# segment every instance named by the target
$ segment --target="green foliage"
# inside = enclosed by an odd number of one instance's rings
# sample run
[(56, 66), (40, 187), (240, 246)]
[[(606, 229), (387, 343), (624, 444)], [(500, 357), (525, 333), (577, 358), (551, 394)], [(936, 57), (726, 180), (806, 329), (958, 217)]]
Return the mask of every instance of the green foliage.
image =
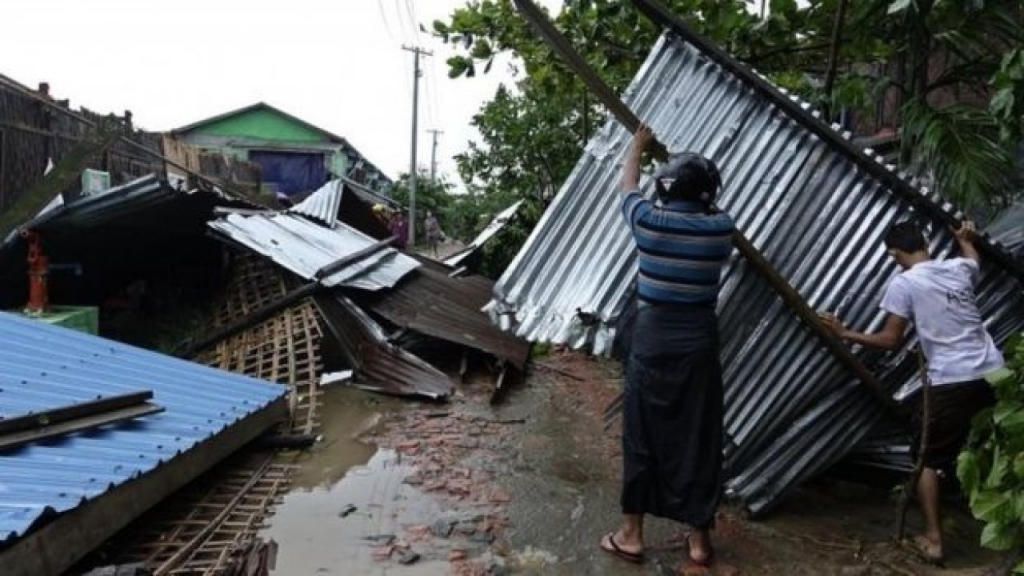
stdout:
[[(848, 110), (870, 118), (885, 95), (903, 104), (904, 165), (930, 166), (944, 194), (974, 209), (1003, 205), (1015, 193), (1006, 176), (1014, 173), (1009, 143), (1020, 137), (1024, 94), (1024, 55), (1019, 47), (1024, 36), (1012, 2), (989, 0), (958, 2), (946, 0), (849, 0), (839, 39), (834, 82), (828, 95), (821, 92), (840, 0), (773, 0), (765, 19), (753, 14), (743, 0), (662, 0), (665, 6), (714, 43), (792, 92), (831, 111)], [(446, 20), (433, 23), (434, 34), (458, 50), (448, 61), (451, 78), (470, 78), (502, 61), (517, 75), (513, 85), (503, 85), (471, 121), (482, 137), (457, 158), (460, 175), (477, 196), (498, 195), (504, 203), (520, 198), (549, 198), (570, 174), (586, 142), (604, 119), (602, 107), (518, 14), (512, 0), (470, 0)], [(613, 90), (621, 92), (633, 78), (661, 30), (628, 3), (615, 0), (566, 0), (553, 21), (556, 27)], [(950, 88), (973, 100), (970, 106), (952, 106), (935, 94)], [(931, 65), (935, 55), (943, 55), (948, 69), (935, 75)], [(989, 82), (995, 96), (986, 110)]]
[[(1019, 46), (1024, 39), (1024, 31), (1011, 3), (991, 0), (956, 2), (937, 0), (875, 0), (856, 4), (859, 21), (871, 25), (863, 28), (887, 43), (887, 59), (896, 65), (887, 81), (898, 90), (902, 104), (902, 162), (930, 167), (942, 194), (976, 212), (1004, 207), (1016, 192), (1010, 177), (1014, 171), (1013, 147), (999, 135), (1007, 126), (992, 107), (983, 105), (992, 99), (987, 87), (1010, 47)], [(1007, 83), (1009, 90), (1000, 96), (1002, 102), (1013, 102), (1012, 83)], [(948, 100), (951, 93), (957, 93), (958, 105), (950, 105)], [(935, 65), (940, 59), (943, 67), (937, 71)]]
[(540, 360), (547, 356), (551, 353), (551, 346), (549, 343), (538, 342), (531, 344), (530, 353), (530, 360)]
[[(1019, 335), (1006, 344), (1007, 370), (992, 384), (998, 401), (994, 406), (979, 413), (973, 420), (970, 441), (958, 458), (957, 473), (964, 490), (968, 494), (971, 509), (974, 515), (985, 524), (981, 537), (981, 545), (996, 550), (1024, 550), (1024, 337)], [(1014, 573), (1024, 573), (1024, 561), (1016, 566)]]
[(1000, 140), (998, 121), (987, 110), (955, 104), (938, 110), (914, 100), (903, 107), (903, 139), (917, 143), (915, 150), (917, 158), (932, 168), (945, 196), (971, 211), (1002, 207), (1009, 204), (1014, 194), (1009, 181), (1013, 173), (1012, 147)]
[(1015, 48), (1004, 55), (999, 68), (992, 80), (992, 85), (994, 92), (989, 108), (999, 123), (1000, 127), (1000, 135), (1004, 142), (1018, 142), (1024, 135), (1024, 48)]

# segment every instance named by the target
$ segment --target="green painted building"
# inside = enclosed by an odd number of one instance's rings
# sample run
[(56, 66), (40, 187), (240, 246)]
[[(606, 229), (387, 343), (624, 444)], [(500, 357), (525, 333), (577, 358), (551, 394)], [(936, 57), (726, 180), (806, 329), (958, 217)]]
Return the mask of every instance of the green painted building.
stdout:
[(247, 107), (206, 119), (172, 131), (174, 138), (205, 153), (218, 153), (259, 165), (262, 173), (261, 180), (265, 191), (290, 197), (300, 196), (313, 191), (331, 179), (346, 177), (380, 192), (386, 192), (392, 181), (357, 151), (347, 140), (267, 104), (261, 102)]

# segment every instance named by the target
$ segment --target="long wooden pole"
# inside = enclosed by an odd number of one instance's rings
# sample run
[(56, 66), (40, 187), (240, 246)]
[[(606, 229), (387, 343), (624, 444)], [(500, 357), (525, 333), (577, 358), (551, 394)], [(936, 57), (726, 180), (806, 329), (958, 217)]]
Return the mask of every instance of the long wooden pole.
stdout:
[[(810, 329), (836, 358), (858, 377), (886, 408), (901, 415), (900, 407), (863, 363), (820, 320), (817, 313), (740, 230), (736, 229), (733, 234), (733, 243), (751, 266), (764, 277), (784, 302)], [(558, 31), (540, 9), (530, 0), (514, 0), (521, 13), (548, 44), (582, 80), (600, 100), (630, 132), (635, 132), (641, 123), (639, 119), (605, 82), (601, 79)], [(658, 143), (654, 147), (655, 158), (663, 159), (667, 157), (665, 145)]]

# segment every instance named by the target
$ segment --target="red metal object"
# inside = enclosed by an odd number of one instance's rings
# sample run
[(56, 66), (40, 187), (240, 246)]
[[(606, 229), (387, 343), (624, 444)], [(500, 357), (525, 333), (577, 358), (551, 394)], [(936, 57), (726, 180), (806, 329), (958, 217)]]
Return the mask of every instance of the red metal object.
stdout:
[(25, 312), (32, 314), (39, 314), (46, 311), (49, 306), (48, 293), (48, 259), (42, 251), (42, 238), (38, 233), (30, 231), (23, 231), (22, 236), (28, 240), (28, 251), (27, 255), (29, 284), (29, 297)]

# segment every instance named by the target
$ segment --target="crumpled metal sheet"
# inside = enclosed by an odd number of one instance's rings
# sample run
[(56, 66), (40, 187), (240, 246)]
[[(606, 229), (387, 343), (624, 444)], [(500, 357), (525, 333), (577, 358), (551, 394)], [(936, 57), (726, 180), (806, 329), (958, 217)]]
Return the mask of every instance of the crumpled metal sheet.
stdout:
[(316, 296), (315, 301), (329, 331), (339, 343), (348, 363), (355, 371), (353, 386), (372, 391), (395, 395), (423, 397), (434, 400), (444, 400), (454, 392), (454, 384), (450, 378), (420, 358), (389, 342), (383, 328), (345, 296), (336, 291), (332, 294)]
[[(884, 319), (877, 307), (885, 286), (897, 270), (882, 247), (881, 239), (888, 225), (911, 215), (913, 209), (843, 151), (829, 144), (700, 51), (675, 37), (665, 35), (658, 41), (624, 97), (630, 108), (649, 125), (670, 150), (696, 150), (714, 159), (723, 173), (724, 187), (718, 205), (734, 217), (738, 226), (816, 310), (836, 311), (856, 329), (876, 330)], [(726, 387), (726, 452), (730, 491), (754, 511), (765, 511), (786, 492), (846, 454), (880, 418), (881, 408), (736, 252), (726, 266), (718, 309), (723, 338), (722, 357)], [(634, 245), (621, 215), (616, 189), (631, 135), (611, 120), (589, 141), (584, 154), (529, 239), (496, 285), (487, 310), (495, 322), (528, 340), (564, 343), (601, 354), (610, 350), (615, 324), (636, 273)], [(1023, 324), (1019, 284), (998, 268), (985, 264), (978, 297), (995, 337), (1002, 338)], [(914, 369), (900, 356), (857, 349), (857, 353), (893, 392), (913, 376)], [(933, 255), (947, 257), (953, 242), (947, 229), (932, 230)], [(653, 182), (646, 176), (641, 186), (649, 198), (653, 193)]]

